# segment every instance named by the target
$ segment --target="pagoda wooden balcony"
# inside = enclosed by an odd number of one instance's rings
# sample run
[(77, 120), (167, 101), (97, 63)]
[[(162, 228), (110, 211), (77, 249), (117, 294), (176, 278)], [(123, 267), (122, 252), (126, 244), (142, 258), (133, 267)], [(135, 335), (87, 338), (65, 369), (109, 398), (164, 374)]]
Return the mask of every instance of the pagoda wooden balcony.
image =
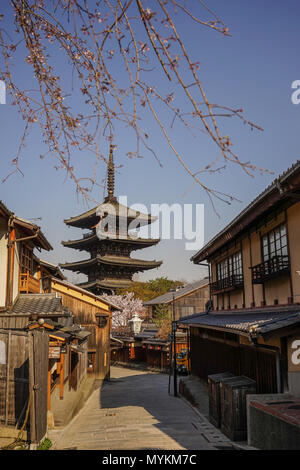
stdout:
[(214, 294), (230, 291), (243, 287), (244, 283), (243, 275), (241, 274), (234, 274), (224, 278), (216, 281), (211, 284), (211, 292)]
[(19, 292), (28, 294), (29, 293), (40, 293), (40, 281), (32, 276), (28, 273), (22, 273), (21, 275), (20, 273), (19, 286)]
[(273, 279), (290, 273), (290, 261), (288, 255), (277, 255), (272, 258), (257, 265), (250, 268), (252, 271), (252, 284), (260, 284), (265, 282), (265, 281)]

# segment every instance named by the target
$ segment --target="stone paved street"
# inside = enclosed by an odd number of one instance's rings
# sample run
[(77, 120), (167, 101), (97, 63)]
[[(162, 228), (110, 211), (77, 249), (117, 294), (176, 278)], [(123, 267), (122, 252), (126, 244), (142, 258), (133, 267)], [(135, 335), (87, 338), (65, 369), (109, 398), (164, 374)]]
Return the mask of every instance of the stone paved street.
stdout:
[(143, 449), (162, 449), (166, 450), (183, 449), (199, 450), (204, 449), (228, 448), (231, 444), (225, 436), (209, 423), (207, 419), (195, 410), (182, 399), (168, 394), (168, 376), (164, 374), (157, 374), (144, 371), (112, 367), (110, 382), (105, 382), (100, 390), (95, 390), (77, 416), (62, 432), (52, 431), (51, 438), (54, 442), (56, 449), (66, 449), (70, 448), (85, 449), (119, 450), (130, 449), (136, 450)]

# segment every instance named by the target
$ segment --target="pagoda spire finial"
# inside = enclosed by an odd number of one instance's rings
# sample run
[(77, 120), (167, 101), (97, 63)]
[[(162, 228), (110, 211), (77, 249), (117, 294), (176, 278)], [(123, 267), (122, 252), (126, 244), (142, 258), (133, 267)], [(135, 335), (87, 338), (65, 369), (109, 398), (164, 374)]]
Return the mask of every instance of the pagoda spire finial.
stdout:
[(108, 164), (107, 183), (107, 190), (108, 192), (106, 200), (111, 201), (115, 200), (114, 191), (114, 170), (113, 151), (113, 145), (111, 142), (110, 147), (109, 160)]

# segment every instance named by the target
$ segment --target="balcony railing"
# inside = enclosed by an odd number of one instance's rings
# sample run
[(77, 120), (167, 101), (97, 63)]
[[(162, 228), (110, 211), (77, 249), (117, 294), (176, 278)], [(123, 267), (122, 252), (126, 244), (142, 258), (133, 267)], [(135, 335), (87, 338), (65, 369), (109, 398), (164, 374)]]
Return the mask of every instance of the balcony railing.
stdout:
[(224, 278), (216, 281), (211, 284), (211, 289), (212, 293), (220, 292), (225, 291), (230, 291), (239, 288), (243, 287), (244, 282), (242, 274), (234, 274)]
[(290, 261), (288, 255), (277, 255), (272, 258), (257, 265), (251, 268), (252, 272), (252, 283), (259, 284), (271, 279), (278, 277), (282, 275), (290, 273)]
[(22, 273), (21, 275), (20, 273), (19, 292), (22, 293), (40, 293), (40, 281), (37, 279), (33, 277), (28, 273)]

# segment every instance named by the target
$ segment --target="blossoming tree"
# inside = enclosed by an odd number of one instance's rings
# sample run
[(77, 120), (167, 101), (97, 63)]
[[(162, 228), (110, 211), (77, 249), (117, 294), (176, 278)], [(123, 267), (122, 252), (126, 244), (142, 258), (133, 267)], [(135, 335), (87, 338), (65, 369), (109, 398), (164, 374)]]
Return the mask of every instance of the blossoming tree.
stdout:
[[(195, 183), (199, 184), (213, 202), (216, 198), (229, 203), (236, 198), (208, 185), (205, 175), (213, 175), (235, 164), (252, 176), (256, 170), (267, 171), (239, 158), (234, 151), (232, 141), (222, 124), (229, 116), (252, 129), (263, 130), (246, 118), (242, 109), (214, 103), (201, 80), (200, 58), (191, 56), (181, 26), (182, 21), (189, 22), (190, 28), (202, 28), (223, 36), (230, 36), (229, 29), (209, 6), (209, 2), (177, 0), (68, 0), (10, 0), (0, 4), (0, 16), (3, 26), (0, 30), (0, 42), (3, 58), (0, 68), (0, 78), (5, 81), (12, 100), (20, 113), (25, 125), (19, 148), (12, 160), (13, 172), (21, 171), (20, 159), (27, 135), (34, 124), (39, 125), (47, 151), (41, 158), (48, 154), (55, 158), (57, 169), (63, 169), (74, 182), (78, 193), (87, 198), (95, 184), (99, 184), (97, 166), (101, 160), (107, 160), (107, 142), (117, 146), (121, 127), (126, 128), (127, 157), (140, 159), (147, 150), (161, 164), (151, 130), (155, 125), (170, 149), (170, 154), (176, 158)], [(201, 154), (197, 145), (192, 160), (188, 163), (176, 140), (177, 125), (192, 136), (196, 134), (211, 141), (215, 151), (207, 155)], [(82, 177), (73, 153), (85, 151), (79, 155), (85, 158), (87, 152), (91, 152), (95, 160), (94, 173)], [(15, 64), (26, 61), (30, 71), (31, 82), (26, 88)], [(198, 50), (208, 47), (202, 42)]]
[(102, 297), (107, 300), (111, 302), (122, 309), (119, 311), (113, 311), (112, 316), (112, 329), (115, 331), (122, 331), (129, 328), (129, 321), (136, 313), (142, 320), (147, 316), (147, 311), (143, 305), (143, 301), (134, 297), (134, 292), (130, 292), (124, 295), (113, 295), (103, 294)]

